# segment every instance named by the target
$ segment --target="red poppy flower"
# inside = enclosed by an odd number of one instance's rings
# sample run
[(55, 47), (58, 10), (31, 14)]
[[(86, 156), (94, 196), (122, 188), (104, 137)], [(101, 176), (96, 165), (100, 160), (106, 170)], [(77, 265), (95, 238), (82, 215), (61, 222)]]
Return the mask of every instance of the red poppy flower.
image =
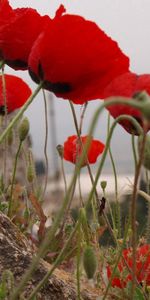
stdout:
[[(150, 245), (147, 244), (137, 248), (136, 257), (136, 277), (139, 283), (145, 282), (147, 284), (145, 285), (150, 285)], [(118, 265), (118, 271), (116, 275), (114, 277), (111, 283), (112, 286), (121, 288), (126, 287), (127, 283), (132, 280), (132, 276), (127, 267), (127, 264), (130, 269), (132, 269), (132, 252), (131, 247), (127, 249), (123, 250), (122, 257)], [(107, 274), (108, 278), (110, 278), (112, 273), (113, 268), (109, 265), (107, 268)]]
[[(21, 107), (27, 100), (31, 94), (31, 90), (27, 84), (20, 78), (15, 76), (5, 74), (6, 91), (6, 95), (7, 109), (8, 113), (9, 113)], [(2, 77), (0, 74), (0, 114), (3, 115), (5, 114), (4, 98), (3, 91)]]
[(7, 21), (10, 21), (13, 16), (14, 18), (14, 14), (13, 10), (9, 4), (8, 0), (1, 0), (0, 3), (0, 27), (3, 26), (9, 22)]
[[(75, 135), (72, 136), (68, 137), (67, 141), (64, 144), (64, 149), (63, 153), (64, 159), (71, 162), (75, 164), (77, 160), (80, 156), (82, 152), (82, 147), (86, 144), (87, 136), (81, 136), (82, 146), (77, 136)], [(90, 164), (94, 164), (96, 161), (99, 155), (103, 152), (104, 148), (104, 144), (101, 142), (97, 140), (94, 140), (91, 136), (91, 139), (88, 151), (87, 152), (87, 157), (88, 161)], [(86, 166), (86, 162), (87, 161), (83, 162), (82, 166)]]
[[(116, 78), (108, 85), (104, 92), (103, 97), (106, 98), (112, 96), (121, 96), (128, 97), (132, 98), (133, 97), (138, 93), (144, 90), (150, 95), (150, 74), (137, 75), (137, 74), (129, 72), (128, 72)], [(112, 116), (115, 118), (123, 114), (131, 115), (132, 116), (139, 122), (142, 127), (143, 125), (142, 115), (140, 111), (134, 108), (128, 106), (122, 105), (114, 105), (107, 108)], [(124, 120), (119, 123), (130, 133), (138, 134), (133, 126), (134, 125), (129, 122), (130, 121)]]
[(44, 81), (44, 88), (54, 92), (56, 96), (71, 100), (77, 104), (82, 104), (86, 101), (101, 98), (102, 92), (107, 85), (117, 76), (127, 71), (129, 67), (129, 59), (122, 52), (115, 41), (114, 41), (109, 37), (93, 22), (85, 20), (83, 17), (75, 15), (61, 15), (64, 11), (62, 5), (60, 10), (57, 12), (56, 16), (49, 24), (47, 28), (39, 37), (34, 44), (29, 57), (29, 71), (32, 78), (35, 82), (39, 83), (41, 80)]
[(12, 9), (9, 4), (8, 0), (0, 0), (0, 16), (2, 16), (0, 22), (0, 59), (5, 61), (5, 63), (15, 69), (27, 69), (27, 65), (28, 57), (34, 42), (38, 36), (42, 31), (50, 20), (48, 16), (41, 17), (36, 10), (29, 8)]

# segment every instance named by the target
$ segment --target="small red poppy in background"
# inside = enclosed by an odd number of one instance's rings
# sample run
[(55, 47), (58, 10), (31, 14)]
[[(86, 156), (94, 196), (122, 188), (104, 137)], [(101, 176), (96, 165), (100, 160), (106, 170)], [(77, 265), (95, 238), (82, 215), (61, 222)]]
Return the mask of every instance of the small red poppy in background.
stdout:
[(8, 0), (1, 0), (0, 3), (0, 59), (5, 61), (6, 64), (15, 69), (19, 69), (23, 70), (28, 68), (28, 57), (34, 42), (50, 20), (51, 19), (47, 16), (42, 17), (37, 11), (31, 8), (24, 8), (12, 9), (9, 4)]
[(86, 20), (82, 17), (77, 15), (62, 14), (65, 10), (62, 5), (61, 8), (57, 11), (56, 16), (48, 25), (46, 29), (39, 37), (34, 44), (29, 57), (29, 71), (33, 80), (37, 83), (44, 80), (44, 88), (51, 91), (56, 94), (56, 96), (71, 100), (77, 104), (82, 104), (87, 101), (100, 98), (105, 87), (117, 76), (128, 71), (129, 65), (129, 59), (120, 49), (115, 41), (114, 41), (101, 30), (94, 22)]
[[(131, 248), (129, 248), (122, 251), (122, 257), (118, 265), (117, 271), (110, 284), (114, 287), (123, 288), (127, 286), (128, 282), (132, 280), (132, 276), (130, 271), (128, 271), (132, 269), (132, 252)], [(146, 283), (146, 285), (150, 285), (150, 245), (148, 244), (147, 244), (137, 248), (136, 255), (136, 278), (139, 283)], [(107, 275), (110, 280), (111, 274), (112, 276), (113, 267), (109, 265), (108, 267), (107, 265)], [(129, 270), (127, 267), (128, 264)]]
[[(82, 136), (81, 138), (81, 142), (79, 139), (76, 135), (71, 135), (73, 136), (68, 137), (67, 141), (64, 142), (63, 156), (65, 160), (72, 162), (74, 165), (80, 157), (81, 154), (83, 150), (84, 145), (86, 144), (87, 138), (89, 136)], [(99, 155), (103, 152), (104, 148), (105, 147), (103, 143), (98, 140), (96, 140), (91, 137), (90, 144), (87, 153), (87, 157), (88, 161), (90, 164), (94, 164), (96, 161)], [(85, 160), (82, 165), (83, 166), (87, 165), (86, 164), (86, 160)], [(82, 141), (82, 146), (81, 144)]]
[[(17, 109), (21, 107), (27, 100), (31, 94), (31, 90), (29, 87), (21, 78), (14, 76), (6, 74), (5, 74), (6, 94), (7, 111), (8, 113), (12, 112)], [(0, 115), (4, 115), (5, 113), (5, 108), (4, 95), (3, 88), (2, 77), (0, 74)]]
[[(150, 74), (137, 75), (137, 74), (129, 72), (125, 73), (120, 76), (115, 78), (106, 88), (104, 92), (103, 97), (107, 100), (106, 98), (112, 96), (122, 96), (131, 98), (136, 96), (139, 92), (144, 91), (146, 91), (150, 96)], [(122, 105), (113, 105), (107, 108), (112, 116), (115, 118), (123, 114), (126, 114), (134, 117), (140, 124), (143, 128), (143, 124), (142, 115), (140, 111), (134, 108), (128, 106)], [(138, 133), (131, 123), (127, 120), (124, 120), (119, 123), (130, 133), (138, 134)], [(150, 129), (149, 127), (148, 130)]]

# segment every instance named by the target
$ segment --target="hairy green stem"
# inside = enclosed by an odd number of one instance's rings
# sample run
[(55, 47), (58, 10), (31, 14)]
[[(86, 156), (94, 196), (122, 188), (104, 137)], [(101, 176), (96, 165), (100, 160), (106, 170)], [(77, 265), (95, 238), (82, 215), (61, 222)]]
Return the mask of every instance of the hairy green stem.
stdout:
[[(37, 254), (33, 259), (31, 264), (29, 268), (26, 272), (17, 288), (14, 292), (11, 298), (11, 300), (16, 300), (24, 288), (25, 284), (27, 283), (34, 271), (36, 269), (41, 257), (43, 257), (47, 251), (47, 249), (49, 245), (54, 237), (57, 230), (64, 215), (64, 213), (69, 201), (69, 197), (73, 187), (74, 183), (76, 180), (83, 162), (85, 159), (85, 154), (90, 144), (90, 137), (93, 133), (95, 129), (99, 116), (104, 108), (110, 105), (113, 105), (117, 103), (120, 104), (124, 104), (138, 108), (141, 108), (140, 103), (134, 100), (127, 101), (127, 100), (121, 101), (123, 100), (110, 100), (106, 102), (105, 102), (99, 107), (95, 113), (89, 130), (89, 134), (84, 148), (85, 150), (86, 151), (82, 151), (79, 161), (78, 161), (69, 187), (67, 193), (64, 198), (62, 206), (56, 217), (52, 226), (48, 232)], [(91, 192), (88, 199), (88, 202), (90, 202), (98, 182), (99, 174), (101, 171), (104, 162), (106, 157), (107, 152), (105, 149), (94, 183)], [(132, 122), (133, 122), (141, 134), (143, 132), (141, 127), (135, 119), (129, 116), (121, 116), (115, 121), (115, 125), (114, 125), (112, 130), (110, 130), (111, 135), (117, 123), (117, 122), (126, 117), (128, 119)], [(109, 137), (108, 142), (108, 146), (110, 141), (111, 137)], [(39, 89), (39, 91), (42, 86), (42, 83)], [(2, 139), (0, 136), (0, 143)], [(8, 133), (5, 133), (4, 138), (5, 136)], [(11, 128), (13, 125), (12, 123)]]
[[(107, 150), (111, 148), (109, 146), (109, 144), (111, 139), (112, 138), (110, 137), (110, 140), (108, 135), (108, 149), (106, 146), (102, 157), (100, 166), (95, 179), (95, 183), (94, 181), (90, 166), (88, 162), (85, 149), (83, 147), (83, 151), (85, 155), (87, 163), (87, 166), (92, 184), (93, 187), (89, 196), (89, 200), (87, 202), (87, 207), (91, 202), (95, 192), (95, 195), (98, 202), (98, 198), (99, 199), (96, 187), (97, 185), (98, 180), (101, 173), (104, 162), (107, 154)], [(128, 119), (135, 127), (140, 134), (143, 134), (143, 131), (141, 127), (137, 121), (132, 117), (127, 115), (123, 115), (119, 117), (114, 121), (114, 128), (120, 120), (124, 119)], [(95, 114), (91, 127), (89, 131), (89, 137), (92, 136), (94, 129), (94, 122), (97, 123), (97, 121), (98, 117), (102, 110), (102, 107), (108, 105), (108, 102), (105, 102), (97, 111)], [(78, 137), (82, 145), (82, 142), (80, 136), (80, 132), (79, 132), (77, 120), (73, 104), (71, 101), (70, 104), (73, 116), (75, 126)], [(108, 219), (107, 216), (103, 210), (103, 216), (110, 232), (116, 244), (117, 244), (117, 240), (112, 229)], [(111, 103), (115, 101), (114, 100), (110, 100)], [(113, 128), (111, 128), (111, 129), (113, 133)], [(138, 104), (136, 103), (135, 103), (136, 105)], [(93, 124), (93, 129), (92, 127)]]
[(132, 257), (132, 262), (133, 260), (132, 269), (132, 278), (131, 295), (131, 299), (134, 299), (136, 283), (136, 240), (137, 236), (136, 219), (136, 208), (137, 190), (138, 182), (140, 174), (142, 164), (144, 153), (145, 144), (146, 140), (146, 131), (144, 131), (143, 135), (143, 139), (140, 151), (139, 160), (136, 168), (134, 181), (132, 198), (131, 205), (131, 219), (132, 237), (132, 250), (133, 248)]
[[(79, 175), (76, 177), (76, 178), (72, 187), (72, 190), (69, 197), (71, 198), (68, 200), (68, 203), (65, 211), (64, 214), (63, 222), (60, 229), (60, 232), (63, 232), (64, 227), (66, 223), (68, 214), (73, 200), (75, 190), (76, 186), (77, 179)], [(67, 191), (66, 189), (66, 193), (67, 195)]]
[(65, 255), (68, 254), (67, 250), (71, 243), (73, 238), (79, 227), (80, 223), (78, 222), (77, 222), (67, 241), (65, 245), (59, 254), (54, 263), (51, 269), (47, 273), (44, 277), (32, 292), (28, 298), (26, 299), (28, 300), (32, 300), (33, 298), (37, 293), (46, 283), (49, 278), (57, 267), (62, 261)]
[[(148, 243), (150, 243), (150, 201), (148, 201), (147, 210), (148, 210), (147, 214), (147, 218), (146, 231), (146, 238)], [(147, 187), (146, 188), (148, 197), (150, 198), (149, 193), (150, 195), (150, 181), (149, 176), (149, 172), (146, 168), (145, 173), (146, 179), (146, 183)]]
[(80, 206), (83, 207), (84, 207), (84, 203), (82, 195), (81, 181), (81, 171), (78, 176), (78, 182), (79, 192)]
[(81, 253), (81, 230), (79, 225), (78, 229), (78, 233), (77, 246), (77, 255), (76, 260), (77, 268), (76, 272), (77, 284), (77, 299), (80, 300), (81, 300), (81, 296), (80, 283), (80, 269)]
[(8, 134), (10, 130), (14, 127), (17, 122), (22, 116), (23, 114), (27, 109), (37, 95), (41, 89), (43, 84), (43, 82), (41, 82), (33, 93), (28, 99), (26, 102), (19, 111), (9, 124), (5, 130), (4, 130), (0, 136), (0, 144), (2, 143)]
[(56, 217), (52, 226), (49, 231), (48, 231), (44, 240), (41, 246), (38, 251), (37, 255), (33, 257), (33, 258), (32, 262), (29, 268), (26, 272), (17, 288), (14, 292), (12, 296), (11, 300), (16, 300), (18, 296), (24, 288), (25, 284), (27, 283), (35, 269), (36, 269), (40, 260), (40, 258), (44, 257), (47, 252), (49, 245), (53, 239), (58, 228), (61, 222), (64, 215), (70, 199), (70, 194), (72, 193), (72, 189), (76, 180), (78, 175), (78, 170), (76, 166), (75, 170), (71, 183), (69, 187), (66, 195), (65, 195), (63, 203), (61, 208)]
[[(109, 146), (113, 132), (118, 122), (125, 119), (128, 120), (133, 123), (135, 127), (136, 127), (140, 134), (143, 134), (143, 131), (141, 127), (137, 121), (132, 117), (128, 115), (122, 115), (115, 119), (115, 120), (110, 130), (109, 135), (107, 139), (104, 151), (98, 168), (94, 183), (88, 198), (87, 203), (89, 204), (92, 198), (96, 188), (98, 182), (99, 176), (100, 178), (101, 173), (106, 157), (107, 154), (109, 149)], [(96, 117), (94, 121), (96, 121), (97, 117), (96, 115), (98, 111), (97, 111), (95, 115), (95, 117)]]
[(118, 264), (121, 258), (123, 249), (124, 249), (127, 236), (129, 227), (130, 226), (130, 222), (128, 222), (126, 226), (124, 236), (123, 241), (121, 246), (116, 260), (115, 265), (112, 272), (111, 276), (109, 280), (109, 282), (106, 289), (105, 293), (102, 299), (103, 300), (105, 300), (108, 294), (109, 290), (111, 286), (112, 281), (113, 279), (118, 266)]
[(136, 170), (137, 164), (137, 157), (135, 143), (135, 136), (133, 133), (131, 137), (132, 147), (133, 155), (135, 167), (135, 171)]
[(81, 114), (80, 121), (79, 130), (80, 136), (82, 133), (82, 129), (84, 117), (88, 104), (88, 103), (87, 101), (84, 105), (83, 110)]
[(48, 178), (49, 163), (48, 158), (47, 152), (48, 136), (48, 119), (47, 104), (45, 91), (46, 90), (42, 89), (44, 101), (45, 117), (45, 137), (44, 150), (45, 162), (46, 166), (45, 179), (43, 191), (42, 196), (42, 201), (44, 198), (47, 186)]
[(20, 141), (19, 145), (15, 158), (14, 168), (13, 173), (11, 185), (10, 196), (8, 210), (8, 216), (11, 217), (12, 213), (12, 209), (13, 195), (13, 191), (15, 180), (17, 165), (18, 159), (20, 152), (22, 144), (22, 141)]
[[(2, 87), (3, 97), (3, 101), (5, 109), (4, 120), (4, 126), (6, 129), (7, 125), (7, 100), (6, 83), (4, 69), (4, 65), (2, 65), (2, 76), (1, 74), (2, 80)], [(4, 144), (4, 150), (3, 171), (4, 184), (7, 184), (7, 139), (5, 139)]]
[[(90, 165), (88, 161), (87, 153), (84, 149), (83, 144), (81, 137), (82, 128), (84, 115), (86, 110), (86, 105), (85, 107), (82, 114), (82, 118), (80, 124), (80, 128), (78, 125), (75, 109), (73, 104), (70, 100), (70, 105), (73, 117), (75, 127), (76, 131), (80, 144), (81, 148), (82, 146), (82, 151), (85, 152), (86, 161), (86, 165), (88, 170), (91, 182), (93, 185), (93, 181), (94, 181)], [(92, 206), (93, 217), (95, 224), (98, 223), (96, 204), (95, 202), (98, 201), (99, 198), (97, 190), (95, 188), (95, 197), (93, 197)], [(82, 204), (82, 196), (80, 192), (80, 196), (81, 202)], [(95, 199), (96, 196), (96, 201), (94, 201)], [(79, 176), (80, 177), (80, 173)], [(80, 178), (78, 179), (80, 180)]]
[(64, 165), (64, 161), (62, 157), (61, 158), (61, 169), (64, 182), (65, 190), (65, 195), (67, 192), (67, 182), (65, 172)]
[[(118, 199), (118, 188), (117, 173), (114, 160), (113, 157), (110, 145), (109, 148), (109, 154), (112, 166), (114, 176), (115, 186), (115, 217), (113, 221), (112, 221), (115, 226), (115, 230), (117, 225), (117, 228), (118, 232), (117, 237), (120, 238), (121, 236), (121, 220), (120, 209), (120, 205)], [(108, 117), (107, 132), (107, 136), (109, 135), (110, 125), (110, 113), (108, 113)]]
[[(114, 173), (115, 185), (115, 193), (116, 201), (118, 201), (118, 186), (117, 177), (117, 173), (116, 169), (115, 164), (111, 150), (110, 146), (109, 148), (109, 153), (112, 165), (113, 173)], [(108, 113), (108, 117), (107, 132), (107, 136), (109, 135), (110, 125), (110, 113)]]

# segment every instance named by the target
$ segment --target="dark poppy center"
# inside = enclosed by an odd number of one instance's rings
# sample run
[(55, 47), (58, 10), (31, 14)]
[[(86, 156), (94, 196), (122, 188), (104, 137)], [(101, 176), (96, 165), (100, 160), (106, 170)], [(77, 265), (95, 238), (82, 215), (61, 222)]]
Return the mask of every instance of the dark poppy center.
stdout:
[(2, 105), (0, 107), (0, 115), (3, 116), (5, 115), (5, 107), (6, 106)]
[(72, 85), (71, 87), (70, 83), (64, 82), (57, 82), (53, 83), (47, 80), (44, 80), (44, 72), (42, 67), (41, 64), (39, 64), (38, 69), (38, 75), (36, 75), (29, 67), (29, 72), (32, 79), (38, 84), (41, 82), (39, 81), (44, 81), (43, 85), (43, 89), (44, 88), (54, 93), (59, 94), (67, 93), (71, 91), (72, 89)]
[(58, 94), (61, 93), (63, 94), (64, 93), (70, 92), (71, 90), (71, 85), (68, 83), (59, 82), (55, 83), (52, 83), (48, 81), (44, 81), (44, 85), (45, 89), (49, 90), (57, 94), (58, 92)]
[(15, 60), (5, 60), (6, 64), (14, 68), (25, 69), (29, 68), (28, 67), (28, 66), (27, 62), (17, 59)]

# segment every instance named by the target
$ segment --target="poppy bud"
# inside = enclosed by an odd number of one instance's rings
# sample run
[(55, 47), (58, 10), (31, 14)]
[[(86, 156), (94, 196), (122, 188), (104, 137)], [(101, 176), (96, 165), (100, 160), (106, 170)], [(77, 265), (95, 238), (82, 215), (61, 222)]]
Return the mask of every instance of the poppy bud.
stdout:
[(19, 136), (20, 142), (23, 142), (27, 136), (30, 128), (29, 122), (27, 118), (24, 118), (19, 127), (19, 131), (18, 129), (19, 133)]
[[(150, 170), (150, 137), (148, 134), (146, 137), (145, 147), (144, 151), (143, 164), (146, 169)], [(138, 140), (138, 150), (140, 154), (141, 145), (142, 145), (143, 136), (140, 136)]]
[(97, 261), (93, 248), (91, 246), (87, 246), (84, 252), (83, 257), (83, 263), (86, 274), (88, 278), (88, 279), (92, 279), (93, 278), (96, 271), (97, 265)]
[(63, 156), (64, 150), (62, 145), (57, 145), (57, 147), (56, 148), (61, 159), (63, 159)]
[(100, 185), (101, 185), (102, 190), (105, 191), (107, 185), (107, 181), (101, 181)]
[(32, 183), (35, 177), (34, 174), (35, 176), (34, 171), (34, 169), (32, 165), (30, 164), (27, 169), (27, 179), (29, 183)]
[(32, 183), (35, 178), (35, 169), (33, 160), (32, 153), (30, 150), (28, 156), (28, 160), (27, 175), (27, 179), (29, 183)]

